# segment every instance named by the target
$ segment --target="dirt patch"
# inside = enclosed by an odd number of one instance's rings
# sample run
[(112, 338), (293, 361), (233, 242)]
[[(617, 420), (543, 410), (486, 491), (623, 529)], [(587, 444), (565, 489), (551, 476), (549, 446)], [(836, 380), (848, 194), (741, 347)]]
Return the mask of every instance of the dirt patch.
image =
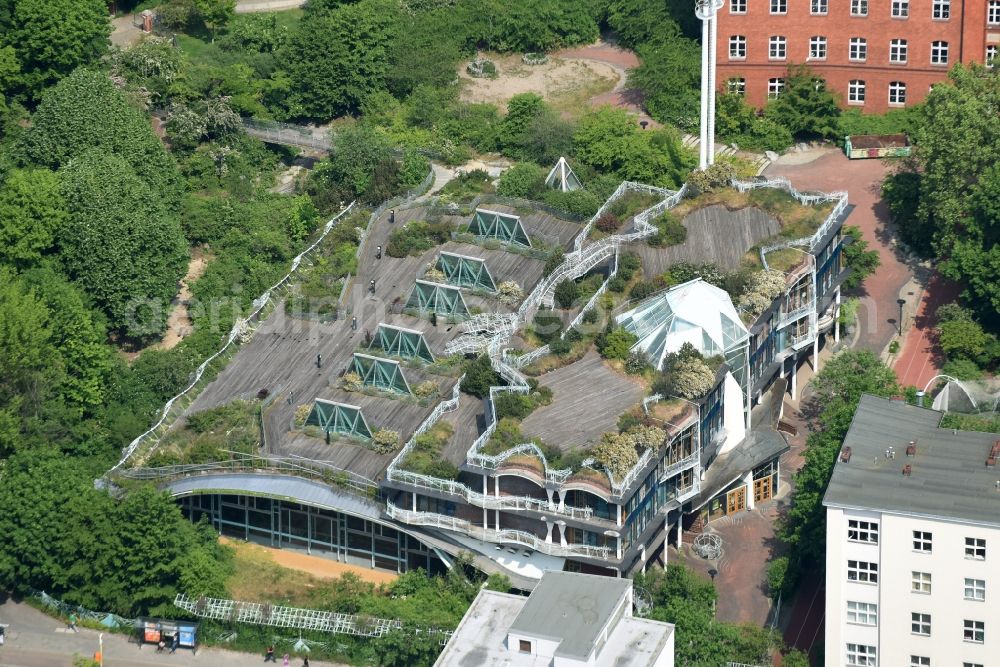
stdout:
[(187, 272), (181, 283), (180, 289), (173, 301), (172, 309), (168, 317), (167, 328), (162, 339), (147, 349), (167, 350), (172, 349), (185, 337), (191, 333), (193, 329), (188, 310), (189, 302), (191, 297), (190, 286), (203, 275), (211, 256), (202, 248), (194, 248), (192, 253)]
[(481, 54), (496, 63), (499, 75), (494, 79), (471, 77), (465, 69), (466, 63), (461, 64), (458, 74), (462, 85), (461, 100), (472, 103), (490, 103), (505, 107), (511, 97), (518, 94), (530, 92), (539, 94), (556, 110), (566, 116), (572, 116), (578, 114), (589, 105), (589, 100), (614, 90), (624, 83), (621, 70), (610, 64), (584, 58), (551, 57), (544, 65), (530, 66), (523, 63), (520, 55), (489, 54)]
[(327, 585), (324, 580), (336, 579), (349, 572), (361, 579), (376, 584), (390, 583), (398, 577), (393, 574), (333, 561), (329, 559), (286, 550), (269, 548), (252, 543), (222, 537), (220, 541), (234, 549), (236, 570), (227, 582), (227, 589), (234, 599), (256, 601), (260, 600), (283, 601), (292, 606), (308, 606), (314, 602), (312, 592)]

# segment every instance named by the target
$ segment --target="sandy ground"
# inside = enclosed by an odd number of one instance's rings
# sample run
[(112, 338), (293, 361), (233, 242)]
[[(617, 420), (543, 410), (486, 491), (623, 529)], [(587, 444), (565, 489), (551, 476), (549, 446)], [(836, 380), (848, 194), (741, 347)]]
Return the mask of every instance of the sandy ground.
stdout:
[(580, 111), (589, 99), (615, 89), (625, 82), (617, 69), (610, 64), (589, 59), (553, 57), (543, 65), (531, 66), (523, 64), (520, 54), (504, 55), (487, 53), (481, 55), (496, 63), (499, 73), (496, 79), (471, 77), (466, 70), (466, 61), (461, 64), (458, 74), (463, 84), (461, 95), (463, 101), (474, 103), (491, 103), (504, 106), (511, 97), (517, 94), (532, 92), (539, 94), (560, 112), (570, 115)]
[(220, 541), (233, 547), (255, 560), (271, 562), (281, 567), (305, 573), (317, 579), (334, 579), (348, 573), (354, 574), (360, 579), (376, 584), (390, 583), (398, 579), (396, 574), (340, 562), (323, 557), (313, 556), (293, 550), (269, 548), (253, 543), (222, 537)]
[(149, 349), (166, 350), (171, 349), (193, 331), (192, 324), (188, 310), (188, 304), (191, 297), (190, 285), (202, 276), (211, 257), (202, 248), (195, 248), (190, 259), (187, 272), (181, 282), (181, 286), (177, 296), (173, 299), (173, 307), (168, 317), (167, 328), (161, 341), (154, 345)]

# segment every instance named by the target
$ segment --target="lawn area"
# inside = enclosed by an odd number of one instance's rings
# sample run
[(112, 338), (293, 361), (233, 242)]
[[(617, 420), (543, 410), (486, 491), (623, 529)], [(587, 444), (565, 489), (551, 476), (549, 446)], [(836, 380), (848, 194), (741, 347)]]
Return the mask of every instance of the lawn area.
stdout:
[(733, 188), (725, 188), (715, 191), (702, 193), (695, 197), (683, 200), (672, 211), (674, 215), (683, 220), (686, 215), (694, 211), (711, 205), (720, 204), (733, 211), (751, 207), (760, 209), (775, 217), (781, 225), (780, 237), (788, 239), (797, 239), (810, 236), (816, 232), (831, 212), (835, 204), (828, 202), (814, 206), (806, 206), (801, 204), (787, 192), (774, 188), (761, 188), (742, 193)]

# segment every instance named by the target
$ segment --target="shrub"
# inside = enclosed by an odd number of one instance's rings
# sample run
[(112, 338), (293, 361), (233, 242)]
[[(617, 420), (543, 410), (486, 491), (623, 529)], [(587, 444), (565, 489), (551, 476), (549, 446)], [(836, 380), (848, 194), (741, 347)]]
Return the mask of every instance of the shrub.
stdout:
[(513, 393), (499, 393), (495, 398), (494, 403), (494, 408), (498, 419), (503, 419), (508, 417), (520, 420), (525, 418), (533, 411), (536, 406), (535, 402), (527, 394)]
[(438, 384), (431, 380), (426, 380), (421, 382), (414, 387), (413, 392), (417, 397), (424, 398), (432, 396), (438, 393), (439, 389)]
[(584, 217), (589, 217), (595, 214), (600, 207), (602, 202), (592, 193), (588, 190), (582, 189), (566, 192), (550, 189), (546, 189), (541, 196), (542, 201), (551, 206), (577, 216)]
[(725, 162), (718, 162), (707, 167), (706, 169), (693, 171), (690, 175), (687, 180), (688, 185), (700, 192), (712, 192), (721, 188), (727, 187), (736, 176), (736, 169), (732, 164)]
[(946, 360), (940, 373), (954, 377), (960, 380), (980, 380), (983, 376), (983, 372), (976, 363), (968, 359), (960, 358)]
[(646, 240), (649, 246), (660, 247), (678, 245), (685, 242), (687, 237), (687, 228), (670, 211), (666, 211), (651, 223), (657, 228), (657, 232)]
[(638, 425), (628, 429), (627, 434), (631, 439), (637, 451), (643, 451), (649, 449), (657, 450), (663, 444), (666, 437), (666, 432), (661, 428), (654, 426)]
[(555, 287), (554, 294), (554, 298), (557, 306), (564, 309), (571, 308), (579, 297), (580, 293), (579, 285), (574, 280), (564, 280)]
[(638, 375), (644, 372), (650, 366), (648, 358), (644, 351), (636, 350), (630, 353), (626, 359), (624, 368), (626, 372), (631, 375)]
[(399, 434), (395, 431), (387, 429), (380, 429), (375, 431), (371, 440), (372, 447), (376, 453), (383, 454), (388, 454), (396, 450), (399, 444)]
[(631, 280), (636, 271), (640, 270), (642, 266), (641, 258), (636, 254), (632, 252), (627, 252), (620, 255), (618, 261), (618, 270), (617, 275), (622, 276), (626, 281)]
[(563, 324), (560, 316), (552, 311), (544, 309), (539, 309), (536, 314), (533, 320), (533, 330), (540, 340), (545, 343), (549, 343), (559, 337), (562, 331)]
[(508, 169), (501, 174), (497, 187), (497, 193), (503, 196), (531, 199), (537, 199), (545, 189), (545, 178), (548, 174), (544, 168), (531, 162), (521, 162)]
[[(552, 354), (559, 356), (567, 354), (571, 351), (572, 345), (567, 336), (562, 338), (557, 337), (550, 341), (549, 345), (549, 349)], [(570, 329), (570, 331), (575, 331), (574, 329)]]
[(563, 263), (565, 259), (563, 248), (555, 248), (549, 255), (543, 270), (543, 276), (547, 276), (550, 274)]
[(697, 399), (708, 393), (715, 384), (715, 374), (701, 358), (680, 360), (676, 363), (671, 370), (670, 376), (672, 380), (673, 393), (686, 399)]
[(312, 410), (312, 404), (307, 403), (305, 404), (301, 404), (297, 406), (294, 415), (294, 424), (301, 427), (305, 422)]
[(607, 211), (599, 217), (595, 223), (595, 225), (599, 231), (606, 233), (611, 234), (617, 231), (621, 225), (621, 220), (614, 213)]
[(857, 297), (851, 297), (842, 302), (840, 310), (840, 324), (844, 326), (849, 326), (854, 324), (857, 318), (858, 310), (860, 306), (860, 299)]
[(637, 300), (645, 299), (646, 298), (656, 291), (655, 285), (651, 282), (642, 281), (635, 284), (630, 291), (629, 294), (630, 299)]
[(582, 317), (582, 321), (587, 324), (596, 324), (599, 318), (599, 314), (596, 307), (594, 307), (586, 311), (585, 311)]
[(615, 479), (622, 479), (638, 462), (639, 457), (632, 438), (625, 434), (609, 433), (604, 433), (600, 441), (590, 452), (592, 457)]
[(608, 290), (615, 293), (623, 293), (629, 281), (619, 272), (609, 280), (608, 286)]
[(423, 275), (423, 279), (428, 281), (442, 283), (445, 281), (445, 274), (436, 267), (434, 263), (430, 263), (427, 267)]
[(353, 372), (347, 372), (341, 379), (341, 388), (349, 392), (358, 392), (362, 390), (364, 385), (361, 376)]
[(419, 255), (436, 246), (446, 242), (450, 239), (452, 228), (447, 222), (412, 221), (393, 231), (390, 236), (386, 248), (386, 254), (392, 257), (400, 258), (410, 255)]
[(632, 347), (637, 341), (637, 337), (620, 326), (605, 334), (601, 334), (595, 342), (601, 355), (605, 358), (612, 359), (626, 360)]
[(488, 397), (490, 387), (501, 384), (500, 376), (493, 370), (489, 356), (483, 355), (465, 362), (463, 370), (465, 375), (461, 384), (461, 391), (480, 398)]
[(767, 568), (767, 578), (768, 592), (772, 599), (776, 600), (783, 590), (785, 589), (786, 577), (788, 570), (789, 561), (787, 556), (782, 556), (771, 561)]
[(503, 281), (497, 287), (497, 296), (501, 303), (510, 306), (516, 305), (525, 297), (522, 289), (515, 281)]
[(783, 274), (777, 271), (767, 270), (753, 273), (740, 300), (740, 306), (753, 317), (757, 317), (768, 308), (776, 297), (783, 293), (786, 287)]

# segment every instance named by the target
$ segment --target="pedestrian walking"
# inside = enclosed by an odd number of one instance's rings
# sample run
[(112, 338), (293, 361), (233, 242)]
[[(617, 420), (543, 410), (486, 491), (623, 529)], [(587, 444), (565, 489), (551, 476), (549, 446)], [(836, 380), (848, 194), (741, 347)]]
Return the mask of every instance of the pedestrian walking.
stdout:
[(283, 657), (283, 667), (289, 667), (289, 661), (290, 659), (289, 654), (286, 653)]
[(267, 649), (266, 648), (265, 658), (264, 662), (271, 662), (276, 663), (276, 661), (274, 653), (274, 649), (273, 645), (269, 645)]
[(389, 224), (394, 224), (395, 222), (395, 214), (394, 210), (391, 210), (390, 213), (389, 220)]
[(173, 636), (169, 653), (173, 654), (179, 646), (179, 633), (175, 633)]
[(79, 619), (75, 613), (71, 613), (69, 616), (68, 623), (69, 628), (73, 630), (74, 632), (78, 632), (77, 624)]
[(303, 662), (302, 667), (309, 667), (309, 660), (308, 656), (304, 656), (303, 658)]

